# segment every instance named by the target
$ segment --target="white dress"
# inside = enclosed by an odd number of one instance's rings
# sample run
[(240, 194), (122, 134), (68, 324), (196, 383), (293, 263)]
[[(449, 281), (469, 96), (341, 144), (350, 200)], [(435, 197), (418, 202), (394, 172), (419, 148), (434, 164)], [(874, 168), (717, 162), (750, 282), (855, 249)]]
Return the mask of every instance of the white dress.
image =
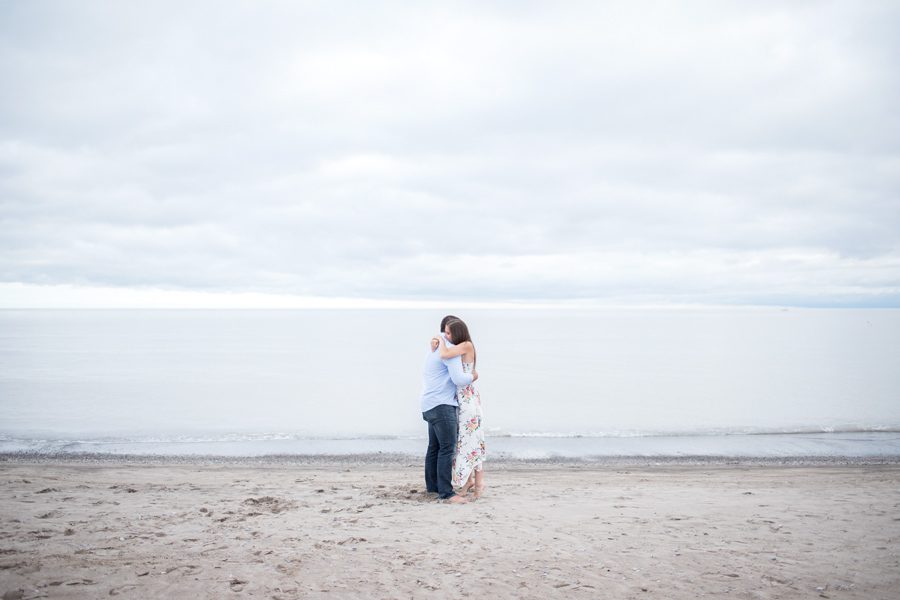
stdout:
[[(462, 487), (467, 481), (473, 470), (481, 471), (485, 456), (485, 449), (484, 432), (482, 428), (482, 405), (480, 396), (473, 384), (457, 387), (457, 399), (459, 406), (457, 448), (453, 464), (452, 477), (452, 485), (456, 488)], [(464, 372), (471, 373), (474, 367), (474, 363), (462, 362)]]

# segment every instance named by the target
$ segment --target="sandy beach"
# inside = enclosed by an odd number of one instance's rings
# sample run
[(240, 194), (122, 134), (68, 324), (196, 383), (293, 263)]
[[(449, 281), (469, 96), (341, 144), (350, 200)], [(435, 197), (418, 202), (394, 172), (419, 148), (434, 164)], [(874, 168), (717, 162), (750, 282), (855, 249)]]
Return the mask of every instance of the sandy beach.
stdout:
[(490, 465), (486, 497), (463, 507), (439, 503), (424, 494), (421, 469), (414, 461), (214, 461), (42, 460), (6, 457), (0, 461), (0, 536), (0, 592), (3, 598), (215, 598), (249, 596), (267, 598), (583, 597), (688, 599), (697, 597), (894, 599), (900, 597), (900, 464), (797, 464), (562, 463)]

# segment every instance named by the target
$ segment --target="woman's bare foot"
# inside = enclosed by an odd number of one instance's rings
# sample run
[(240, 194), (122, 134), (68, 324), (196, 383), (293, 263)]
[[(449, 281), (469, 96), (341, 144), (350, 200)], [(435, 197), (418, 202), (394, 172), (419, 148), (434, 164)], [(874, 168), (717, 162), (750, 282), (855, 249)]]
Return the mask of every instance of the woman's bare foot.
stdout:
[(474, 498), (475, 500), (479, 499), (482, 495), (484, 491), (484, 485), (480, 485), (478, 486), (474, 486)]
[(457, 494), (444, 500), (444, 502), (448, 503), (457, 504), (463, 504), (468, 503), (468, 500), (464, 497)]

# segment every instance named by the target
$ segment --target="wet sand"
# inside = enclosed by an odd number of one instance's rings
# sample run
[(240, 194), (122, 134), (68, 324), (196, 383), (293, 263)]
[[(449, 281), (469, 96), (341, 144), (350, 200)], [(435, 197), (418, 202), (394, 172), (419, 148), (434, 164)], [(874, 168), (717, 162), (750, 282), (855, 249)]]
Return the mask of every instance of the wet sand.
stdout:
[(250, 596), (266, 598), (584, 597), (688, 599), (697, 597), (897, 599), (900, 595), (900, 465), (895, 461), (808, 464), (622, 461), (610, 463), (512, 463), (489, 465), (485, 498), (465, 506), (442, 505), (424, 494), (420, 467), (407, 459), (353, 461), (348, 459), (218, 461), (190, 459), (138, 460), (110, 457), (98, 461), (6, 457), (0, 459), (0, 592), (3, 598), (74, 598), (118, 596), (137, 598), (213, 598)]

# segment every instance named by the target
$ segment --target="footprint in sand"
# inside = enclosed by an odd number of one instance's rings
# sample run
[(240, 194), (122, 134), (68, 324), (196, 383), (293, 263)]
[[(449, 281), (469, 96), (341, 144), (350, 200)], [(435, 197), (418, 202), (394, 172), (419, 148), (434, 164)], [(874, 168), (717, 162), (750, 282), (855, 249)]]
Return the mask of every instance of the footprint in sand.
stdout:
[[(264, 510), (273, 514), (277, 514), (296, 508), (296, 503), (283, 499), (277, 498), (270, 496), (265, 496), (257, 498), (249, 497), (242, 504), (246, 506), (251, 506), (259, 510)], [(247, 516), (256, 516), (263, 513), (254, 511)]]
[(110, 589), (108, 595), (112, 596), (116, 596), (128, 591), (138, 588), (140, 586), (133, 584), (125, 585)]
[(229, 581), (229, 585), (232, 591), (239, 592), (243, 590), (245, 585), (249, 582), (241, 580), (233, 576)]

